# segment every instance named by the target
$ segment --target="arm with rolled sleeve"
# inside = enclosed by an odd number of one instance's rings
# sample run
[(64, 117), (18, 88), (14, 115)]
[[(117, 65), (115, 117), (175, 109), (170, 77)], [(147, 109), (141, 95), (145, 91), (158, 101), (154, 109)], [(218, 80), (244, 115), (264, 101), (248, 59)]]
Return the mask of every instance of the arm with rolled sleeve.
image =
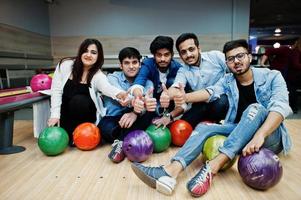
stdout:
[(211, 102), (216, 100), (216, 99), (220, 98), (221, 95), (226, 93), (224, 85), (225, 85), (226, 81), (226, 77), (224, 77), (220, 79), (215, 85), (207, 87), (206, 89), (207, 91), (210, 95), (207, 101), (207, 102)]
[(271, 82), (271, 93), (272, 91), (271, 97), (269, 101), (268, 107), (269, 113), (263, 124), (261, 126), (256, 132), (252, 139), (249, 142), (242, 150), (243, 155), (248, 155), (254, 152), (258, 152), (260, 148), (264, 143), (265, 138), (273, 133), (280, 125), (283, 121), (292, 111), (289, 106), (288, 99), (288, 94), (285, 82), (279, 71), (276, 75)]

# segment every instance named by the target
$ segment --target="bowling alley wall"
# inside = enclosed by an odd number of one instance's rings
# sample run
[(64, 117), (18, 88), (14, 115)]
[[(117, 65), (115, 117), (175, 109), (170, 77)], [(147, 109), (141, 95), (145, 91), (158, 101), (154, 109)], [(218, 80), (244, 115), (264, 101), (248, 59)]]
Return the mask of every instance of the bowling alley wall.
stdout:
[(225, 42), (232, 39), (243, 38), (247, 39), (249, 30), (249, 18), (250, 0), (238, 1), (240, 0), (213, 0), (209, 1), (203, 0), (138, 0), (88, 0), (84, 1), (80, 0), (54, 0), (50, 1), (42, 0), (0, 0), (0, 52), (15, 52), (38, 55), (49, 56), (53, 57), (53, 63), (56, 63), (61, 57), (75, 55), (79, 45), (84, 38), (91, 37), (99, 39), (102, 43), (104, 48), (105, 57), (117, 57), (119, 50), (126, 46), (132, 46), (138, 48), (142, 54), (149, 55), (149, 43), (158, 35), (169, 35), (176, 39), (182, 32), (193, 32), (197, 34), (201, 45), (202, 51), (217, 49), (221, 50)]

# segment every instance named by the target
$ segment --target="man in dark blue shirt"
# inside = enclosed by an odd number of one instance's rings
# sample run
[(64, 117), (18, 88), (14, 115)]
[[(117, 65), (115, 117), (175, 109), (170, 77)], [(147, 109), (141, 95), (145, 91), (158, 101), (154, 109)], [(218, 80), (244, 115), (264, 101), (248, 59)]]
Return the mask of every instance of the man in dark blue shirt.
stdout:
[[(167, 88), (171, 86), (174, 82), (178, 69), (183, 66), (180, 63), (173, 59), (173, 47), (174, 43), (172, 38), (167, 36), (157, 36), (152, 42), (150, 46), (150, 51), (153, 55), (153, 58), (148, 58), (144, 59), (141, 65), (141, 68), (134, 82), (134, 84), (131, 88), (131, 92), (135, 98), (134, 103), (137, 106), (144, 107), (143, 94), (143, 89), (145, 86), (147, 80), (151, 80), (154, 85), (153, 95), (155, 99), (153, 100), (159, 102), (160, 96), (163, 90), (162, 84), (166, 85)], [(157, 109), (157, 113), (163, 112)], [(159, 108), (159, 106), (156, 107)]]

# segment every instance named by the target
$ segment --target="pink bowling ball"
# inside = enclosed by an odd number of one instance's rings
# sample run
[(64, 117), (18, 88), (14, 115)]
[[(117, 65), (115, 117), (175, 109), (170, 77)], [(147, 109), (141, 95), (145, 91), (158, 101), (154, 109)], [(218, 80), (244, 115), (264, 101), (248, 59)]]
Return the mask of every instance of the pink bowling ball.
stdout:
[(30, 85), (33, 92), (35, 92), (41, 90), (46, 90), (51, 88), (52, 78), (50, 77), (46, 74), (38, 74), (34, 76), (33, 76), (30, 82)]

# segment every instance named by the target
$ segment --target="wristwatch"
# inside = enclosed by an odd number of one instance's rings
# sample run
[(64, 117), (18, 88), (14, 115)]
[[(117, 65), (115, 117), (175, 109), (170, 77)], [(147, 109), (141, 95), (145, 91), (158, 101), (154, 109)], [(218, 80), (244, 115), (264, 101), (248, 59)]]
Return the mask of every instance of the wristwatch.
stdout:
[(173, 116), (169, 113), (165, 113), (164, 116), (169, 118), (171, 122), (172, 121), (174, 120)]

